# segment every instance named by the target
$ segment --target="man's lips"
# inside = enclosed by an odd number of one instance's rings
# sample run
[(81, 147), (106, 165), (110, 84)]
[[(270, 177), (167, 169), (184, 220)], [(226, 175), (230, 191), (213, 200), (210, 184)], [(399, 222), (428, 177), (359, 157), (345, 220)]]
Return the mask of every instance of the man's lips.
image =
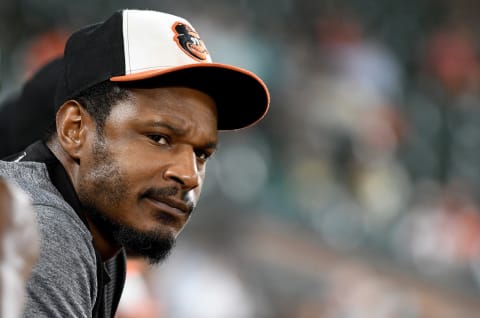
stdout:
[(151, 196), (147, 196), (146, 199), (147, 199), (160, 210), (177, 217), (183, 217), (188, 216), (191, 212), (191, 208), (187, 204), (165, 198), (158, 198)]

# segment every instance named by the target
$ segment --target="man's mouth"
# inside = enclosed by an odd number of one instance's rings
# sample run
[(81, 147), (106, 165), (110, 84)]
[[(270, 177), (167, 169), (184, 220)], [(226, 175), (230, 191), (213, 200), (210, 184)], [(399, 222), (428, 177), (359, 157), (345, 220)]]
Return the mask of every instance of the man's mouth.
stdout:
[(170, 214), (185, 217), (183, 216), (188, 216), (191, 212), (190, 208), (187, 204), (167, 198), (160, 198), (152, 196), (147, 196), (146, 199), (147, 199), (160, 210), (162, 210)]
[(179, 189), (172, 187), (168, 188), (152, 188), (146, 191), (143, 194), (141, 198), (148, 202), (151, 207), (153, 207), (156, 212), (155, 217), (165, 223), (170, 224), (176, 224), (179, 226), (183, 226), (193, 210), (194, 205), (190, 201), (177, 199)]

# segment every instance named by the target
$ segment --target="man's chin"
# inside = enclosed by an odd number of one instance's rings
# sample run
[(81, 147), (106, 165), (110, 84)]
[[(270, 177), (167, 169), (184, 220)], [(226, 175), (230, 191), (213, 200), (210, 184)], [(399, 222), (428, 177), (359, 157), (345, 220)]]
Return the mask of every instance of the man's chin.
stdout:
[(147, 231), (143, 231), (118, 221), (101, 212), (97, 209), (95, 204), (87, 204), (89, 200), (84, 200), (84, 210), (87, 212), (90, 219), (101, 232), (108, 234), (108, 238), (113, 244), (117, 244), (125, 248), (127, 255), (134, 257), (144, 257), (152, 264), (157, 264), (167, 258), (175, 244), (175, 233), (164, 229), (159, 229)]
[(138, 249), (124, 246), (128, 257), (137, 258), (143, 258), (147, 260), (152, 265), (159, 264), (168, 258), (173, 248), (175, 240), (169, 246), (165, 245), (160, 247), (144, 249)]
[(127, 227), (123, 227), (115, 231), (114, 235), (117, 242), (124, 247), (127, 253), (127, 256), (136, 257), (142, 257), (147, 259), (151, 265), (160, 263), (168, 257), (175, 244), (175, 239), (172, 234), (168, 234), (156, 232), (141, 232)]

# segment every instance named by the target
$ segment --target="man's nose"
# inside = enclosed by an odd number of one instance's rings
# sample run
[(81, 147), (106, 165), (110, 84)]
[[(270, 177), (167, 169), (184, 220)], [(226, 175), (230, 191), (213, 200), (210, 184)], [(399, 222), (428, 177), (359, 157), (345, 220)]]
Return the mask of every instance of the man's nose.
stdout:
[(196, 156), (193, 150), (183, 149), (176, 152), (175, 157), (172, 162), (165, 171), (165, 178), (171, 180), (172, 180), (181, 185), (183, 189), (188, 190), (194, 189), (199, 186), (199, 173), (197, 163)]

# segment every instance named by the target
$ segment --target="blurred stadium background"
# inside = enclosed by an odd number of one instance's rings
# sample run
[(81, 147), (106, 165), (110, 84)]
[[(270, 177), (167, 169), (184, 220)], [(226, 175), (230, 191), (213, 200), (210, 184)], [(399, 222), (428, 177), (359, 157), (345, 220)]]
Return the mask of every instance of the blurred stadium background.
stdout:
[(179, 240), (177, 249), (163, 265), (154, 269), (134, 259), (129, 265), (129, 278), (117, 318), (135, 317), (190, 318), (467, 318), (478, 317), (480, 310), (480, 79), (479, 32), (480, 2), (461, 0), (329, 0), (206, 0), (202, 1), (144, 0), (84, 0), (76, 3), (57, 0), (1, 0), (0, 5), (0, 98), (5, 98), (45, 62), (60, 54), (67, 34), (85, 24), (95, 22), (122, 8), (149, 8), (184, 16), (198, 29), (215, 61), (243, 66), (259, 74), (271, 89), (271, 110), (261, 125), (240, 133), (222, 133), (220, 150), (208, 167), (210, 173), (199, 208)]

